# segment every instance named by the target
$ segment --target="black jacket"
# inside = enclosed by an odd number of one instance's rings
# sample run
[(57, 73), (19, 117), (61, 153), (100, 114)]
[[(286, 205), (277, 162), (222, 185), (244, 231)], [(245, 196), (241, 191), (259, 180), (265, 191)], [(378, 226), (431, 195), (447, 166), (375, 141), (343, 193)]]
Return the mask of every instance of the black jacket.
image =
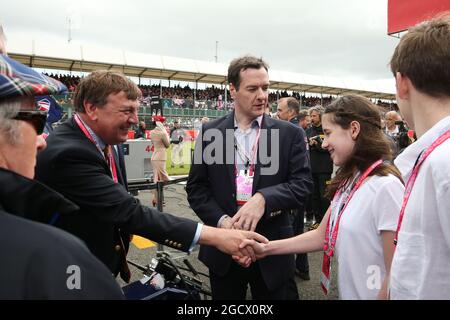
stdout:
[[(321, 147), (321, 144), (318, 145), (310, 146), (310, 151), (311, 169), (312, 173), (324, 173), (331, 174), (333, 171), (333, 163), (330, 156), (329, 152)], [(307, 136), (309, 140), (310, 139), (319, 136), (321, 141), (323, 139), (323, 129), (321, 125), (317, 126), (311, 125), (306, 131)]]
[[(123, 299), (123, 295), (117, 283), (108, 269), (90, 253), (86, 246), (77, 238), (68, 233), (51, 226), (29, 220), (30, 218), (40, 221), (47, 221), (56, 215), (63, 215), (76, 211), (78, 207), (58, 194), (39, 183), (4, 169), (0, 169), (0, 180), (2, 184), (0, 191), (0, 252), (1, 256), (0, 271), (0, 299)], [(79, 283), (76, 276), (80, 274)]]
[[(197, 222), (163, 213), (145, 206), (127, 192), (125, 179), (122, 173), (118, 175), (119, 183), (113, 183), (110, 170), (103, 156), (93, 143), (82, 132), (72, 118), (57, 128), (47, 139), (47, 148), (39, 154), (36, 169), (36, 178), (56, 190), (75, 203), (80, 207), (80, 212), (75, 215), (67, 215), (58, 220), (56, 225), (76, 235), (85, 241), (90, 250), (116, 274), (123, 270), (124, 254), (120, 247), (120, 240), (127, 246), (129, 241), (129, 234), (136, 234), (174, 248), (187, 251), (192, 243), (197, 226)], [(116, 160), (117, 167), (121, 169), (120, 162)]]
[(136, 139), (141, 138), (146, 138), (145, 131), (145, 129), (139, 126), (137, 130), (136, 129), (135, 134), (134, 138)]
[[(264, 196), (266, 205), (265, 212), (258, 223), (256, 231), (271, 240), (293, 237), (293, 230), (290, 222), (288, 210), (297, 208), (304, 204), (312, 186), (312, 180), (306, 150), (304, 133), (299, 127), (287, 122), (277, 120), (264, 116), (262, 122), (262, 129), (267, 129), (268, 142), (276, 130), (279, 134), (279, 140), (275, 142), (279, 147), (279, 166), (277, 172), (271, 175), (261, 175), (261, 169), (270, 165), (262, 165), (259, 152), (256, 165), (253, 186), (253, 193), (259, 192)], [(216, 227), (220, 218), (225, 214), (232, 217), (237, 211), (235, 178), (234, 174), (234, 154), (228, 156), (233, 162), (227, 165), (225, 151), (222, 164), (216, 163), (207, 165), (204, 158), (195, 158), (189, 174), (189, 179), (187, 185), (188, 200), (193, 210), (205, 224)], [(264, 280), (269, 289), (273, 290), (286, 281), (294, 272), (294, 255), (278, 255), (265, 257), (259, 263)], [(215, 274), (223, 275), (227, 273), (231, 264), (231, 257), (222, 253), (213, 247), (207, 246), (201, 246), (199, 257)], [(226, 130), (234, 130), (234, 112), (226, 116), (214, 121), (204, 124), (196, 143), (195, 157), (197, 157), (211, 142), (203, 141), (202, 137), (210, 128), (218, 129), (225, 137), (234, 139), (233, 134), (227, 136)], [(275, 146), (268, 144), (268, 155), (275, 151)], [(227, 141), (224, 137), (223, 142), (224, 149)], [(260, 146), (264, 137), (261, 133)], [(231, 141), (231, 147), (235, 142)]]

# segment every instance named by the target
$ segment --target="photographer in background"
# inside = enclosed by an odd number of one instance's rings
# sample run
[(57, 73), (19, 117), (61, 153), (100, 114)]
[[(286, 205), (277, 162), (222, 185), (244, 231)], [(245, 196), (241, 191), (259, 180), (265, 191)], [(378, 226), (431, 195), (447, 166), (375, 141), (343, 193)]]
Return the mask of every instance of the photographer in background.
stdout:
[(321, 106), (317, 106), (310, 109), (311, 126), (306, 131), (309, 143), (311, 168), (314, 185), (313, 192), (310, 199), (312, 201), (308, 201), (307, 218), (309, 220), (315, 219), (315, 223), (312, 227), (312, 229), (317, 228), (330, 204), (328, 200), (324, 196), (327, 181), (331, 180), (331, 175), (333, 171), (333, 164), (329, 152), (322, 148), (322, 140), (324, 136), (321, 120), (323, 109)]
[(390, 111), (385, 114), (385, 123), (386, 125), (385, 129), (385, 133), (389, 139), (392, 143), (391, 147), (394, 160), (406, 147), (407, 147), (411, 144), (411, 140), (409, 138), (408, 133), (408, 129), (403, 121), (401, 116), (395, 111)]
[(409, 146), (412, 142), (408, 135), (408, 129), (404, 121), (396, 121), (395, 124), (398, 128), (398, 133), (395, 139), (396, 144), (397, 148), (397, 152), (398, 153), (394, 154), (394, 158), (398, 156), (403, 150)]

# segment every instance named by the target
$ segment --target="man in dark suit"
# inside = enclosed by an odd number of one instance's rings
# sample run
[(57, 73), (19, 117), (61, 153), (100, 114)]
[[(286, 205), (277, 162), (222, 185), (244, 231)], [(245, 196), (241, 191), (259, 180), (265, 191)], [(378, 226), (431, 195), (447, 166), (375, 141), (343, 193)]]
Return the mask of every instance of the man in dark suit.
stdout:
[(56, 225), (76, 235), (85, 241), (90, 250), (116, 275), (120, 272), (121, 277), (127, 282), (130, 277), (126, 255), (131, 234), (136, 234), (177, 249), (189, 252), (196, 243), (212, 245), (229, 254), (243, 255), (238, 249), (241, 240), (246, 237), (256, 237), (264, 242), (264, 238), (254, 233), (227, 233), (199, 224), (194, 221), (165, 214), (140, 204), (137, 200), (127, 193), (126, 182), (120, 163), (120, 154), (116, 152), (114, 145), (126, 141), (130, 127), (138, 122), (137, 113), (139, 106), (140, 89), (130, 80), (121, 74), (107, 71), (97, 71), (80, 81), (74, 96), (74, 102), (77, 113), (73, 117), (57, 128), (47, 140), (48, 148), (38, 156), (36, 178), (50, 186), (78, 205), (81, 210), (76, 214), (62, 216), (56, 221)]
[[(297, 208), (304, 202), (312, 184), (303, 131), (290, 123), (272, 119), (263, 113), (267, 103), (269, 82), (267, 65), (262, 59), (246, 56), (232, 61), (228, 70), (228, 78), (231, 96), (234, 100), (235, 110), (223, 118), (204, 124), (196, 143), (194, 162), (191, 168), (187, 185), (188, 200), (192, 208), (205, 224), (230, 229), (255, 230), (270, 239), (286, 238), (292, 236), (293, 232), (288, 213), (289, 209)], [(211, 247), (202, 246), (198, 258), (209, 267), (213, 299), (245, 299), (249, 284), (253, 299), (287, 299), (293, 297), (288, 294), (289, 282), (294, 282), (294, 255), (271, 256), (251, 264), (249, 268), (243, 268), (226, 255)]]
[[(299, 118), (300, 106), (298, 100), (293, 97), (285, 97), (278, 100), (277, 115), (280, 120), (288, 121), (293, 124), (300, 127), (300, 122)], [(291, 217), (295, 236), (296, 235), (302, 234), (304, 230), (305, 204), (303, 204), (297, 209), (291, 210)], [(296, 268), (295, 272), (301, 279), (306, 280), (310, 280), (308, 259), (306, 253), (301, 254), (296, 254)], [(305, 138), (305, 145), (308, 146), (308, 142)], [(301, 130), (304, 132), (303, 127)]]
[(145, 121), (140, 121), (137, 130), (136, 129), (134, 138), (137, 139), (141, 138), (146, 139), (146, 135), (145, 133), (146, 129), (146, 125)]

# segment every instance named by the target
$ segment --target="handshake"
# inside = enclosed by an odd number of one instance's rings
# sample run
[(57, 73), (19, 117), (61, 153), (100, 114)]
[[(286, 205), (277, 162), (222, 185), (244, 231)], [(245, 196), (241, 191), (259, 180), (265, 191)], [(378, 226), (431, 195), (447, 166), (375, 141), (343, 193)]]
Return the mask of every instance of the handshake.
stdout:
[[(221, 228), (213, 228), (208, 226), (204, 226), (199, 243), (214, 246), (219, 250), (232, 256), (234, 260), (242, 266), (247, 267), (253, 262), (265, 256), (265, 250), (269, 240), (263, 236), (254, 231), (258, 222), (261, 218), (264, 212), (265, 205), (265, 201), (262, 195), (257, 192), (238, 211), (232, 218), (229, 217), (224, 219), (221, 224)], [(202, 235), (205, 234), (207, 239), (205, 242)]]
[(238, 263), (243, 267), (249, 267), (251, 263), (259, 259), (264, 258), (267, 254), (266, 252), (269, 241), (265, 238), (266, 241), (262, 242), (259, 242), (254, 239), (244, 239), (239, 246), (240, 251), (243, 255), (232, 255), (233, 260)]
[(248, 267), (253, 262), (266, 256), (265, 249), (266, 246), (269, 242), (269, 240), (263, 236), (255, 232), (235, 229), (231, 229), (215, 228), (207, 226), (203, 226), (202, 234), (199, 241), (201, 244), (214, 246), (221, 251), (232, 256), (233, 259), (243, 267)]

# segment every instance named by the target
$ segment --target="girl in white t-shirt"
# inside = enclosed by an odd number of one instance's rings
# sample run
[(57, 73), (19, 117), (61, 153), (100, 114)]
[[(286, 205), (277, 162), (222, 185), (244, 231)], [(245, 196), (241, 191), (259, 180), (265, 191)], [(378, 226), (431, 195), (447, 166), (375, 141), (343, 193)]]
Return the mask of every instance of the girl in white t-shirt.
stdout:
[[(393, 242), (403, 196), (404, 188), (400, 173), (390, 161), (392, 157), (389, 144), (381, 129), (381, 120), (377, 107), (364, 97), (356, 95), (348, 95), (336, 99), (327, 107), (322, 117), (322, 123), (325, 136), (322, 147), (328, 150), (335, 165), (340, 167), (327, 190), (327, 195), (333, 200), (319, 227), (315, 230), (290, 238), (262, 244), (251, 240), (244, 241), (241, 246), (252, 245), (258, 260), (268, 255), (280, 254), (303, 253), (323, 250), (331, 256), (335, 256), (339, 265), (338, 274), (338, 286), (340, 299), (374, 299), (387, 297), (387, 275), (390, 269), (394, 248)], [(321, 280), (323, 289), (329, 286), (330, 280), (327, 276), (330, 269), (326, 267), (328, 258), (324, 258)], [(245, 266), (251, 263), (250, 258), (240, 259), (234, 259)]]

